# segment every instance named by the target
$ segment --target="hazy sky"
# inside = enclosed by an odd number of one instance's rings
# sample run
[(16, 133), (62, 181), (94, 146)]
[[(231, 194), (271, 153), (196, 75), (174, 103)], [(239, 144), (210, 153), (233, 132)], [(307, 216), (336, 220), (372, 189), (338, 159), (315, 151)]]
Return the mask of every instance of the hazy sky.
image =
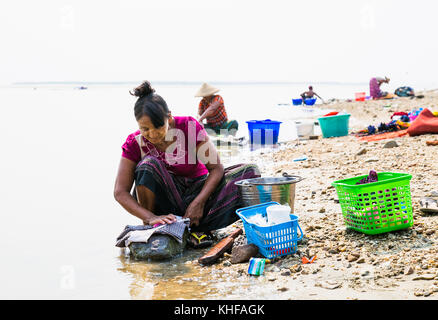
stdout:
[(154, 81), (178, 80), (183, 81), (310, 81), (368, 82), (371, 76), (387, 76), (410, 85), (428, 87), (438, 87), (438, 76), (437, 58), (438, 2), (427, 0), (408, 1), (322, 0), (305, 1), (281, 0), (260, 1), (256, 0), (212, 0), (58, 1), (41, 0), (37, 1), (3, 1), (0, 5), (0, 84), (21, 81), (134, 81), (148, 79)]

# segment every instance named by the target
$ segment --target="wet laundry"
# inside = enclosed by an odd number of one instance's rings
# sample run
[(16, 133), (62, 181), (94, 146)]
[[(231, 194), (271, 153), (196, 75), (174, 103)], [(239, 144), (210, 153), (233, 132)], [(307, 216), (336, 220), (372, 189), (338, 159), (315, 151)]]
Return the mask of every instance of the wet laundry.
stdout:
[(378, 182), (378, 176), (376, 171), (372, 170), (371, 170), (368, 176), (362, 179), (358, 182), (357, 181), (356, 185), (366, 184), (369, 183)]
[(143, 225), (135, 226), (127, 225), (120, 235), (117, 238), (116, 247), (128, 247), (131, 243), (136, 242), (140, 242), (147, 243), (150, 237), (154, 234), (160, 234), (172, 236), (176, 240), (181, 244), (183, 240), (183, 236), (185, 231), (189, 226), (190, 219), (177, 216), (177, 221), (171, 224), (167, 224), (155, 227), (147, 225)]

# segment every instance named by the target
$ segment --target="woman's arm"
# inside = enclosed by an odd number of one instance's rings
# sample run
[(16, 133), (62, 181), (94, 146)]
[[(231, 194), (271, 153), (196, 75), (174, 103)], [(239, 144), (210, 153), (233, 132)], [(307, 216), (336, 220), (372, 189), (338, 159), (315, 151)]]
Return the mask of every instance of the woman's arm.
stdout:
[(216, 101), (212, 103), (211, 103), (205, 111), (199, 118), (198, 121), (201, 122), (206, 118), (214, 114), (215, 110), (220, 106), (221, 102), (220, 101)]
[(188, 207), (184, 216), (190, 218), (191, 225), (199, 225), (199, 222), (203, 215), (204, 208), (205, 204), (212, 193), (213, 193), (223, 177), (224, 173), (223, 165), (220, 163), (220, 159), (217, 150), (211, 141), (207, 140), (197, 146), (197, 154), (201, 162), (205, 164), (209, 172), (208, 176), (201, 191)]
[(147, 224), (166, 223), (171, 223), (175, 220), (166, 216), (158, 217), (150, 211), (139, 205), (139, 203), (131, 196), (130, 191), (133, 185), (134, 181), (134, 175), (136, 164), (132, 161), (128, 159), (122, 157), (120, 161), (119, 167), (115, 184), (114, 191), (114, 196), (117, 202), (119, 202), (126, 211), (142, 220)]
[[(205, 203), (209, 197), (214, 191), (221, 180), (223, 176), (224, 172), (224, 168), (220, 161), (219, 156), (215, 147), (211, 141), (207, 141), (197, 146), (197, 152), (201, 149), (199, 156), (201, 162), (204, 163), (209, 172), (207, 179), (201, 191), (198, 195), (194, 200), (195, 201), (201, 202)], [(205, 155), (203, 154), (203, 150), (206, 150)]]

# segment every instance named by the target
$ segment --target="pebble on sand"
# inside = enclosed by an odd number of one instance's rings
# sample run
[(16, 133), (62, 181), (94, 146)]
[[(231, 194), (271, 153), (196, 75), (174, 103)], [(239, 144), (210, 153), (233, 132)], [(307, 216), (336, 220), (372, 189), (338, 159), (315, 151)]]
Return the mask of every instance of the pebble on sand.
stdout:
[(392, 148), (399, 147), (398, 143), (394, 140), (391, 140), (391, 141), (386, 142), (383, 148)]

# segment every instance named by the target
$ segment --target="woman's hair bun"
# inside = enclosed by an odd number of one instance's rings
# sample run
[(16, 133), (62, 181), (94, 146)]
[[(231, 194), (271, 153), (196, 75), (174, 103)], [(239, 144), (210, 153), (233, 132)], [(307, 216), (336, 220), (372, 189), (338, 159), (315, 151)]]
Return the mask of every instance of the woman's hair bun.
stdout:
[(135, 88), (134, 87), (134, 92), (129, 91), (130, 94), (134, 96), (136, 96), (140, 98), (146, 96), (147, 96), (155, 92), (155, 89), (152, 88), (150, 82), (148, 81), (144, 81), (142, 84)]

